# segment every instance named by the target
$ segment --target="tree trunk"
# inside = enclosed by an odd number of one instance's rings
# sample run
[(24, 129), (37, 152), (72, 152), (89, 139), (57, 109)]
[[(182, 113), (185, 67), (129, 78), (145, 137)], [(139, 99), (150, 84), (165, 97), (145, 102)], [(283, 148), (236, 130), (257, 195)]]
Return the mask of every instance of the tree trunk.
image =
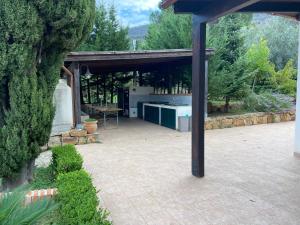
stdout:
[(3, 178), (2, 183), (2, 184), (0, 187), (0, 192), (7, 191), (9, 191), (22, 185), (30, 183), (33, 179), (34, 167), (35, 163), (35, 159), (28, 161), (22, 168), (20, 172), (15, 176), (12, 178)]
[(167, 89), (168, 93), (168, 94), (172, 94), (172, 78), (170, 73), (168, 76), (168, 91)]
[(252, 92), (254, 92), (255, 87), (257, 79), (255, 76), (252, 87)]
[(227, 113), (229, 112), (230, 100), (230, 98), (226, 96), (225, 99), (225, 101), (224, 112)]
[(113, 104), (114, 94), (114, 76), (115, 75), (111, 74), (112, 78), (111, 76), (111, 85), (110, 89), (111, 101), (110, 99), (111, 104)]
[(99, 81), (99, 76), (97, 76), (97, 80), (96, 83), (97, 81), (96, 86), (96, 92), (97, 98), (96, 96), (97, 102), (99, 105), (99, 100), (100, 102), (99, 97), (99, 85), (100, 79)]
[(143, 74), (141, 71), (139, 74), (139, 86), (143, 86)]
[(106, 83), (106, 73), (103, 77), (103, 90), (104, 94), (103, 92), (104, 97), (103, 101), (104, 100), (103, 104), (106, 104), (107, 100), (107, 96)]
[(111, 96), (111, 101), (110, 99), (111, 104), (113, 104), (114, 94), (114, 92), (111, 88), (110, 94)]
[(88, 98), (88, 104), (91, 104), (91, 98), (90, 85), (90, 81), (88, 78), (87, 82), (87, 86)]

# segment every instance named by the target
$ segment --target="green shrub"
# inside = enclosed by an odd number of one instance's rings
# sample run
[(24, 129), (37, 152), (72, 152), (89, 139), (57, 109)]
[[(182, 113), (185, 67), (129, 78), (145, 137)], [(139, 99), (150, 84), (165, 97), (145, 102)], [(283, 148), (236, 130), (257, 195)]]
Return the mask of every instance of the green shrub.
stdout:
[(63, 173), (71, 172), (74, 171), (79, 170), (82, 168), (83, 160), (79, 153), (76, 150), (74, 145), (64, 145), (66, 146), (61, 146), (52, 148), (53, 156), (53, 164), (56, 174)]
[(110, 223), (107, 219), (107, 213), (102, 210), (98, 211), (98, 201), (95, 188), (92, 184), (92, 180), (90, 176), (83, 170), (81, 170), (63, 174), (59, 174), (57, 181), (58, 192), (57, 199), (60, 204), (59, 213), (59, 224), (68, 225), (105, 225)]
[(271, 112), (280, 111), (291, 108), (292, 104), (291, 103), (291, 99), (287, 96), (279, 94), (274, 94), (266, 92), (267, 93), (258, 94), (252, 93), (247, 97), (244, 100), (244, 108), (250, 111), (265, 112)]
[(98, 120), (91, 118), (87, 119), (86, 118), (85, 122), (96, 122)]

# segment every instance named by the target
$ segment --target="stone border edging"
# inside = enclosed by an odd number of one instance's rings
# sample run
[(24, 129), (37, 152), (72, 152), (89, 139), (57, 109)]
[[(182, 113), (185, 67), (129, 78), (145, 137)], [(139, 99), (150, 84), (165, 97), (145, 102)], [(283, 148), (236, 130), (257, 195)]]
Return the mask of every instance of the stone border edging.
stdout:
[(210, 117), (206, 119), (205, 125), (205, 129), (207, 130), (220, 129), (236, 127), (249, 126), (263, 124), (276, 123), (292, 121), (295, 121), (296, 114), (295, 110), (291, 111), (288, 111), (272, 113), (250, 113), (242, 115), (237, 115), (221, 117)]

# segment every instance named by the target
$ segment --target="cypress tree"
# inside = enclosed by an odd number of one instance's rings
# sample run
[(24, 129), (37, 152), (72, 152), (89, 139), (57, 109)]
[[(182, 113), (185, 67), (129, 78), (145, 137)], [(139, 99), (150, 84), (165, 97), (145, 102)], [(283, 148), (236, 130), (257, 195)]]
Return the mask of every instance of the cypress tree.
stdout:
[(54, 91), (60, 75), (60, 68), (67, 53), (76, 48), (89, 34), (93, 24), (95, 4), (95, 0), (62, 0), (58, 1), (42, 0), (34, 0), (30, 1), (24, 0), (2, 0), (0, 4), (0, 115), (0, 177), (9, 178), (16, 174), (27, 162), (35, 158), (40, 152), (40, 147), (47, 143), (50, 136), (55, 110), (52, 101)]

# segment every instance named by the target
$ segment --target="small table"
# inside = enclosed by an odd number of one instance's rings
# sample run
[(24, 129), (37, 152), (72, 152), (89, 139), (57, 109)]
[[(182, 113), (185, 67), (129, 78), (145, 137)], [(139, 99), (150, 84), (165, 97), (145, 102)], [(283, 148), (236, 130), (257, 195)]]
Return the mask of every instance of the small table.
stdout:
[(107, 115), (116, 115), (117, 121), (117, 127), (119, 124), (119, 120), (118, 115), (121, 110), (122, 112), (122, 109), (113, 107), (94, 106), (90, 105), (87, 107), (93, 110), (102, 114), (103, 114), (104, 122), (104, 126), (106, 129), (106, 121)]

